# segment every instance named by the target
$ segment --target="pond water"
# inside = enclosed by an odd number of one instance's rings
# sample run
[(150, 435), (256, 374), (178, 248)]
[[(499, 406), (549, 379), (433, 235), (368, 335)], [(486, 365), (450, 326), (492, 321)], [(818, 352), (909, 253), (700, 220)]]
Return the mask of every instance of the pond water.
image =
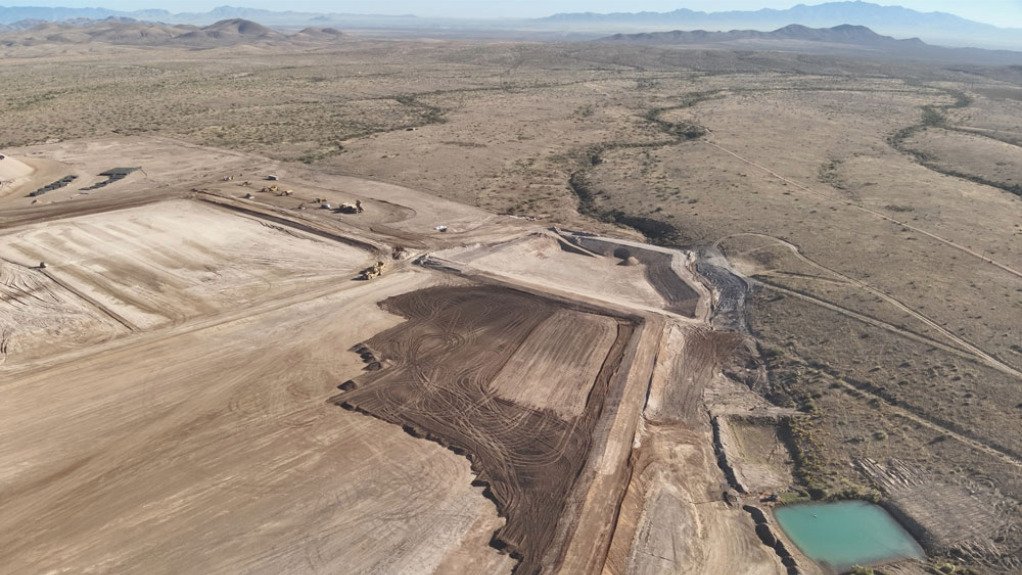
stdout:
[(861, 501), (846, 501), (833, 503), (805, 504), (786, 506), (775, 509), (774, 516), (786, 534), (806, 556), (823, 566), (839, 572), (848, 570), (857, 565), (874, 565), (906, 558), (922, 558), (926, 556), (916, 541), (881, 507)]

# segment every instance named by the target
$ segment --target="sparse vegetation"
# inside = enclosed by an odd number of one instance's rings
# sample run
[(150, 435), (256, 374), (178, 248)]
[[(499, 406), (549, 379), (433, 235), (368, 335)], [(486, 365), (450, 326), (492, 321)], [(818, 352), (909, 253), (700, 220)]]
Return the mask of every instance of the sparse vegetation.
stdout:
[[(12, 55), (0, 69), (3, 148), (60, 139), (157, 135), (312, 165), (317, 169), (401, 184), (490, 211), (538, 219), (536, 225), (578, 227), (675, 246), (719, 247), (739, 272), (751, 278), (749, 322), (768, 372), (761, 378), (757, 360), (733, 369), (751, 389), (778, 406), (799, 410), (783, 430), (792, 453), (795, 485), (780, 501), (886, 498), (856, 466), (857, 461), (898, 459), (939, 482), (963, 486), (1018, 525), (1022, 483), (1013, 463), (1022, 441), (1017, 425), (1022, 396), (1014, 370), (1021, 369), (1017, 203), (1019, 167), (1013, 134), (1022, 133), (1019, 104), (994, 99), (983, 91), (1005, 89), (1005, 80), (982, 68), (963, 72), (911, 63), (877, 62), (830, 56), (550, 44), (426, 43), (358, 39), (320, 52), (132, 50), (129, 65), (122, 49), (69, 55), (38, 49), (30, 59)], [(1012, 573), (1010, 553), (1022, 543), (1018, 529), (990, 535), (957, 569), (980, 565), (994, 573)]]

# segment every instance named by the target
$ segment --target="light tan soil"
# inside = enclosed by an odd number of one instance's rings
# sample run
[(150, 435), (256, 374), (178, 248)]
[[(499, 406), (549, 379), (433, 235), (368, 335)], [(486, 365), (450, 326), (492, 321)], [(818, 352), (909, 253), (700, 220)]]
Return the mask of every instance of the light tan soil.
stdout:
[(356, 355), (337, 352), (355, 344), (360, 333), (392, 326), (398, 319), (373, 308), (374, 298), (423, 285), (425, 278), (416, 274), (312, 299), (251, 312), (232, 321), (132, 340), (73, 361), (57, 362), (5, 379), (2, 412), (6, 438), (1, 449), (3, 510), (0, 528), (5, 568), (21, 572), (43, 572), (53, 569), (124, 571), (372, 571), (433, 572), (449, 553), (467, 553), (503, 570), (508, 564), (471, 537), (480, 524), (497, 526), (496, 510), (472, 485), (468, 461), (432, 443), (412, 438), (396, 427), (340, 410), (324, 402), (338, 383), (362, 367)]
[[(567, 290), (616, 303), (638, 305), (659, 309), (665, 305), (664, 300), (646, 280), (641, 266), (623, 266), (621, 258), (602, 256), (594, 257), (566, 251), (559, 240), (546, 235), (536, 235), (523, 240), (502, 245), (437, 252), (437, 256), (468, 264), (477, 269), (495, 272), (531, 283), (562, 287)], [(598, 270), (599, 281), (592, 281), (589, 275), (594, 270)]]
[(197, 202), (175, 201), (39, 225), (5, 234), (0, 258), (26, 267), (35, 262), (46, 262), (45, 275), (97, 305), (105, 313), (122, 319), (130, 329), (146, 329), (230, 308), (244, 306), (270, 297), (349, 278), (370, 261), (370, 255), (356, 248), (250, 218), (242, 218)]
[(734, 417), (719, 417), (721, 441), (729, 446), (727, 459), (734, 469), (736, 478), (749, 492), (762, 494), (781, 493), (788, 491), (794, 482), (791, 472), (792, 460), (788, 447), (780, 436), (778, 421), (732, 416)]
[(490, 389), (500, 397), (524, 406), (529, 406), (539, 410), (551, 410), (566, 418), (580, 416), (585, 410), (591, 387), (606, 355), (617, 336), (617, 325), (611, 318), (562, 310), (556, 312), (541, 324), (510, 359), (490, 384)]

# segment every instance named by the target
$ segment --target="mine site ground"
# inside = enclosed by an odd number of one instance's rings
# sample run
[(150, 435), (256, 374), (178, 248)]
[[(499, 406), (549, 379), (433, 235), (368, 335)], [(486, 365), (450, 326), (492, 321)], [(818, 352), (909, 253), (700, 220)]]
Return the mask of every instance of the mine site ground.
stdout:
[[(877, 500), (910, 528), (930, 557), (883, 567), (888, 573), (923, 573), (947, 562), (990, 574), (1022, 569), (1022, 239), (1021, 199), (1022, 79), (1010, 71), (833, 57), (579, 44), (353, 40), (325, 49), (239, 48), (204, 50), (37, 46), (5, 49), (0, 78), (0, 390), (0, 561), (9, 572), (748, 573), (823, 573), (780, 532), (768, 510), (777, 503), (850, 498)], [(357, 278), (377, 262), (385, 262), (380, 278)], [(116, 168), (141, 168), (115, 180), (102, 174)], [(343, 213), (358, 201), (365, 213)]]

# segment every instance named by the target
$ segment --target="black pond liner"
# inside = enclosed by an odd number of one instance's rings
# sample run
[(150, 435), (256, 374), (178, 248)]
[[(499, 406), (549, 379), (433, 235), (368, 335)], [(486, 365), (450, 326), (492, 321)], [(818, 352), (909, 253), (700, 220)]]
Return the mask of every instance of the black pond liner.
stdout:
[(69, 175), (57, 181), (36, 190), (26, 196), (29, 197), (37, 197), (49, 192), (65, 187), (78, 178), (74, 175)]
[(99, 175), (107, 177), (107, 180), (101, 181), (89, 187), (81, 188), (82, 191), (89, 191), (99, 189), (123, 179), (134, 172), (141, 170), (139, 167), (124, 167), (120, 168), (114, 168), (101, 173)]

